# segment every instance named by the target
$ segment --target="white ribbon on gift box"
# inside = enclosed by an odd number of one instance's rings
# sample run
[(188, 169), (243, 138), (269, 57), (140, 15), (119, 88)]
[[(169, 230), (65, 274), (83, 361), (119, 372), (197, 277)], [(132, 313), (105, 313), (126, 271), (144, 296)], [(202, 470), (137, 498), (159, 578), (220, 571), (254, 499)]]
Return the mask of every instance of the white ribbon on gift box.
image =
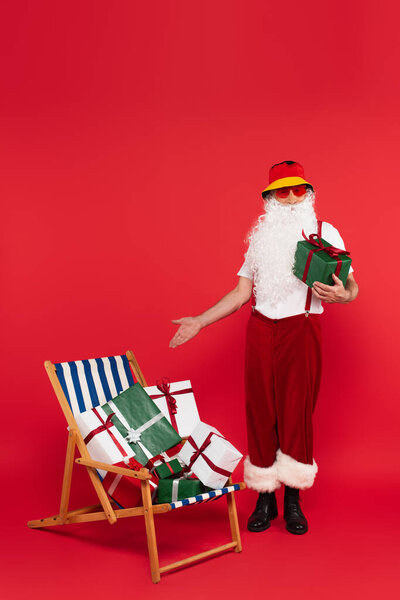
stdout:
[(142, 433), (164, 417), (163, 413), (161, 412), (156, 415), (142, 425), (137, 429), (131, 428), (124, 416), (115, 405), (113, 401), (109, 401), (108, 403), (117, 417), (121, 422), (127, 430), (128, 433), (125, 439), (129, 442), (133, 443), (137, 443), (144, 453), (148, 459), (151, 459), (153, 456), (148, 449), (144, 446), (140, 440), (140, 435)]
[(178, 499), (178, 489), (180, 481), (179, 479), (176, 479), (172, 481), (172, 495), (171, 500), (172, 502), (176, 502)]
[(190, 478), (192, 474), (191, 470), (190, 472), (185, 473), (180, 477), (177, 479), (172, 480), (172, 496), (171, 501), (175, 503), (178, 499), (178, 491), (179, 483)]

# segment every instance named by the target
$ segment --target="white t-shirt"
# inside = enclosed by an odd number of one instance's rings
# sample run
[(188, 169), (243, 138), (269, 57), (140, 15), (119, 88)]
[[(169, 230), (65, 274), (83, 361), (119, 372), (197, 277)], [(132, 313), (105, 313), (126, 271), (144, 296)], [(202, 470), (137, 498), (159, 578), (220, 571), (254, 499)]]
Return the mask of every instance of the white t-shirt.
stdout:
[[(255, 309), (269, 318), (278, 319), (300, 314), (305, 313), (305, 306), (307, 295), (308, 286), (304, 283), (300, 289), (296, 289), (281, 302), (273, 306), (267, 301), (260, 302), (256, 300)], [(332, 225), (326, 222), (322, 222), (321, 237), (335, 247), (346, 250), (343, 240), (340, 235), (338, 230)], [(320, 300), (312, 293), (310, 313), (321, 314), (324, 310)], [(253, 274), (246, 260), (245, 260), (237, 275), (245, 277), (253, 280)], [(351, 265), (349, 272), (354, 272)]]

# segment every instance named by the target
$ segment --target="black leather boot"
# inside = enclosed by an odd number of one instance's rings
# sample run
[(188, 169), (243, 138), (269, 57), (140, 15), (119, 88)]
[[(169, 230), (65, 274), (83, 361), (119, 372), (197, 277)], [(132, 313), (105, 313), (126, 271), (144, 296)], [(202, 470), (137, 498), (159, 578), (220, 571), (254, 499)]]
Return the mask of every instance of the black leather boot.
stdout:
[(284, 518), (286, 522), (286, 528), (290, 533), (300, 535), (306, 533), (308, 530), (308, 523), (300, 507), (299, 491), (298, 489), (285, 486), (284, 503)]
[(254, 532), (260, 532), (270, 528), (270, 520), (275, 519), (278, 515), (277, 504), (275, 494), (274, 492), (270, 493), (266, 492), (264, 493), (260, 493), (257, 501), (255, 510), (249, 517), (247, 525), (248, 530)]

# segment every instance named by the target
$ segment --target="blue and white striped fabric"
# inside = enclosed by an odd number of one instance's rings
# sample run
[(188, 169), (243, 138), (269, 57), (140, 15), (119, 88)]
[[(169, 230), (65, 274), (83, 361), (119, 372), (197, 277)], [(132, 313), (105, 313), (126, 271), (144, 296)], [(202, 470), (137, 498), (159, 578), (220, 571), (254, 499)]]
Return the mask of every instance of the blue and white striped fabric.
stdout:
[(103, 404), (135, 384), (128, 360), (125, 355), (116, 356), (60, 363), (55, 364), (56, 372), (62, 388), (70, 405), (73, 414), (78, 414)]
[(174, 509), (198, 503), (211, 501), (220, 498), (221, 496), (231, 492), (240, 490), (240, 484), (235, 484), (228, 486), (218, 490), (214, 490), (203, 494), (198, 495), (175, 502), (170, 503), (171, 508)]

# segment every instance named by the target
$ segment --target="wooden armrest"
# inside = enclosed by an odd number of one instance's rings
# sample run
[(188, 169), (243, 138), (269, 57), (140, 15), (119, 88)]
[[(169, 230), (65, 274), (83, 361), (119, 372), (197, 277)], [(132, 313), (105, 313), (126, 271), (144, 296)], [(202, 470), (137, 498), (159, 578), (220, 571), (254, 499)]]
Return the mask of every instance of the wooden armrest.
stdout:
[(134, 478), (138, 478), (142, 480), (149, 480), (153, 477), (149, 473), (148, 469), (143, 467), (139, 471), (135, 471), (130, 469), (95, 461), (91, 459), (81, 458), (77, 458), (75, 462), (79, 464), (101, 470), (104, 470)]
[(234, 484), (231, 485), (239, 485), (240, 487), (240, 491), (241, 491), (247, 488), (247, 487), (246, 483), (242, 482)]

